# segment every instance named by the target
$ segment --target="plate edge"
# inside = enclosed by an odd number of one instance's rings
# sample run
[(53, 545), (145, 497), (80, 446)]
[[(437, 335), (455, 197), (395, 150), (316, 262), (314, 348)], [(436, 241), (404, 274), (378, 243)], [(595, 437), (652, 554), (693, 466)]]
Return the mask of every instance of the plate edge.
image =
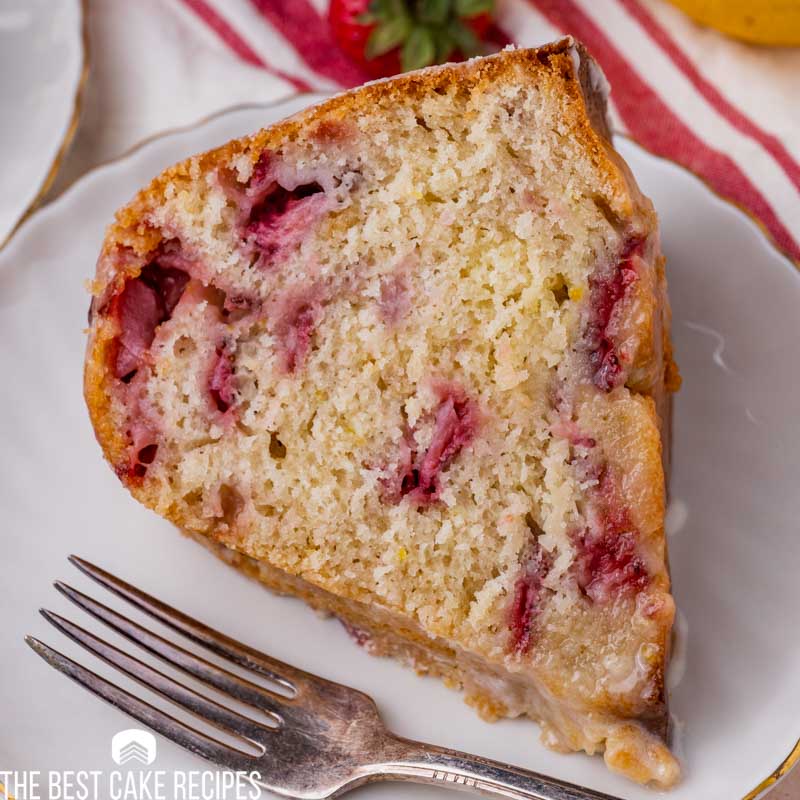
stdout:
[(612, 139), (620, 138), (629, 141), (655, 159), (666, 162), (691, 175), (703, 184), (705, 188), (719, 200), (725, 204), (730, 206), (746, 216), (750, 221), (754, 223), (770, 247), (789, 262), (800, 274), (800, 260), (796, 259), (780, 245), (762, 220), (752, 211), (732, 198), (722, 194), (700, 173), (681, 163), (665, 156), (648, 147), (628, 132), (613, 130)]
[(800, 762), (800, 739), (798, 739), (792, 750), (772, 773), (762, 780), (758, 785), (742, 798), (742, 800), (757, 800), (762, 797), (771, 789), (790, 773), (789, 772)]

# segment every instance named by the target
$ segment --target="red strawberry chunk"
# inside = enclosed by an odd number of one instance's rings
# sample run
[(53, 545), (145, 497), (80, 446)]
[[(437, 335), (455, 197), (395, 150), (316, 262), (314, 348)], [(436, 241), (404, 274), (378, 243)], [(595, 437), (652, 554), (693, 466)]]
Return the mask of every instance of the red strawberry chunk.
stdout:
[(304, 361), (310, 349), (314, 330), (320, 313), (320, 308), (317, 290), (313, 289), (296, 292), (283, 297), (275, 304), (272, 331), (277, 340), (277, 346), (281, 355), (283, 369), (288, 373), (294, 373)]
[(521, 654), (527, 653), (532, 643), (535, 633), (535, 623), (540, 607), (543, 581), (551, 567), (551, 560), (541, 548), (536, 540), (532, 541), (532, 552), (514, 585), (514, 595), (509, 614), (509, 626), (511, 634), (511, 651)]
[(117, 310), (121, 332), (118, 338), (118, 346), (114, 367), (115, 377), (125, 380), (137, 369), (142, 358), (152, 343), (156, 328), (170, 317), (184, 290), (189, 277), (185, 271), (170, 267), (164, 268), (155, 262), (144, 268), (138, 277), (127, 282), (117, 301)]
[(234, 406), (236, 398), (236, 380), (234, 368), (233, 355), (223, 347), (216, 350), (216, 358), (208, 382), (208, 390), (217, 409), (224, 414)]
[(473, 438), (477, 422), (474, 406), (458, 388), (452, 388), (442, 400), (436, 413), (434, 434), (419, 468), (419, 484), (416, 491), (420, 497), (435, 497), (437, 490), (437, 481), (439, 473), (448, 467), (457, 454)]
[(433, 435), (426, 451), (419, 457), (414, 433), (408, 433), (402, 443), (394, 474), (382, 482), (384, 490), (383, 497), (387, 502), (398, 503), (406, 495), (414, 503), (420, 506), (430, 505), (438, 500), (440, 474), (447, 469), (459, 453), (474, 437), (478, 424), (478, 411), (475, 403), (467, 397), (462, 388), (456, 384), (442, 384), (435, 388), (441, 400), (435, 414)]
[(616, 347), (614, 317), (619, 304), (625, 300), (631, 286), (639, 279), (633, 259), (642, 251), (644, 241), (640, 239), (632, 239), (625, 245), (619, 262), (611, 277), (590, 277), (590, 299), (591, 317), (586, 333), (586, 338), (589, 348), (589, 361), (592, 371), (592, 380), (596, 387), (607, 393), (617, 386), (622, 378), (623, 366)]
[(634, 594), (647, 586), (649, 582), (649, 576), (642, 560), (636, 555), (636, 541), (634, 531), (619, 533), (605, 532), (598, 534), (586, 531), (577, 541), (578, 553), (576, 560), (576, 574), (579, 585), (583, 592), (596, 603), (603, 604), (618, 597)]
[(286, 368), (292, 373), (304, 359), (309, 349), (316, 316), (314, 309), (310, 306), (305, 305), (298, 309), (288, 323), (284, 344), (286, 355)]
[(637, 532), (630, 519), (629, 513), (618, 497), (611, 472), (606, 465), (601, 474), (592, 502), (589, 526), (575, 538), (576, 554), (574, 569), (579, 588), (593, 601), (600, 604), (637, 593), (648, 585), (650, 577), (643, 561), (637, 552)]
[(117, 378), (123, 379), (136, 370), (142, 357), (150, 346), (154, 338), (155, 330), (163, 316), (164, 310), (163, 303), (155, 290), (140, 280), (136, 279), (127, 284), (119, 298), (118, 309), (121, 331), (119, 338), (114, 371)]
[(273, 175), (275, 164), (275, 160), (270, 151), (266, 150), (260, 154), (259, 160), (255, 163), (248, 185), (248, 191), (253, 194), (258, 195), (263, 195), (274, 184)]
[(327, 201), (322, 187), (316, 183), (299, 186), (293, 190), (288, 190), (275, 183), (264, 199), (252, 209), (245, 231), (245, 236), (261, 254), (260, 266), (267, 267), (276, 260), (285, 256), (301, 243), (308, 231), (326, 207)]
[(180, 251), (171, 246), (158, 255), (157, 260), (143, 268), (140, 278), (147, 283), (154, 287), (164, 302), (165, 314), (169, 317), (180, 300), (189, 278), (189, 274), (197, 267), (197, 263), (188, 258)]

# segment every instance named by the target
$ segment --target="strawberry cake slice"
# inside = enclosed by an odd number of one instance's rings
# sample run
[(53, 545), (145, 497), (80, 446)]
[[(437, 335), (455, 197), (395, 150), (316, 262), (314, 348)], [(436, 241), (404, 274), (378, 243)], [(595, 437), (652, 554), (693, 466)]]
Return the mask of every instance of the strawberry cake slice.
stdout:
[(547, 747), (603, 754), (609, 767), (637, 781), (670, 787), (680, 771), (668, 748), (665, 675), (674, 610), (666, 559), (664, 513), (670, 394), (679, 381), (670, 354), (668, 301), (655, 213), (608, 138), (604, 76), (580, 45), (567, 38), (552, 45), (423, 70), (345, 93), (269, 128), (167, 169), (120, 211), (107, 233), (94, 280), (85, 379), (86, 398), (98, 440), (121, 481), (136, 498), (277, 591), (291, 593), (340, 618), (357, 643), (374, 653), (392, 655), (461, 689), (484, 718), (527, 715), (540, 723)]

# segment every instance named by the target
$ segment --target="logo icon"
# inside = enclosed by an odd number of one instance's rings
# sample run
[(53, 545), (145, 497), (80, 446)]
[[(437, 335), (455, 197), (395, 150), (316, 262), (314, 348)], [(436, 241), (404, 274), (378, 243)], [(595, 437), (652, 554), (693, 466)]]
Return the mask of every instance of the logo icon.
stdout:
[(131, 761), (138, 761), (145, 765), (152, 764), (156, 758), (157, 746), (155, 737), (149, 732), (139, 729), (128, 729), (119, 732), (113, 736), (111, 744), (111, 752), (114, 762), (119, 765), (123, 765)]

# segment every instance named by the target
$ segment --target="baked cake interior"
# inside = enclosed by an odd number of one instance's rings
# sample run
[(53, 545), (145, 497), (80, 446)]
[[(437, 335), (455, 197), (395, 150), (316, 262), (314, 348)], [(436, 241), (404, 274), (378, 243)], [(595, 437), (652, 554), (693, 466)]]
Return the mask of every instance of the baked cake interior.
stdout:
[(609, 765), (638, 780), (672, 784), (679, 769), (663, 742), (666, 726), (663, 674), (673, 611), (663, 540), (664, 486), (661, 441), (671, 363), (664, 349), (668, 316), (654, 214), (603, 140), (602, 120), (589, 128), (574, 50), (533, 67), (521, 60), (490, 81), (483, 74), (414, 84), (403, 99), (374, 87), (367, 100), (316, 113), (269, 140), (255, 137), (169, 172), (134, 223), (121, 217), (115, 246), (103, 252), (99, 274), (105, 293), (95, 303), (95, 327), (105, 326), (102, 378), (108, 413), (122, 444), (109, 447), (119, 475), (141, 499), (185, 529), (244, 555), (269, 584), (301, 594), (345, 618), (356, 638), (379, 652), (398, 654), (461, 685), (487, 717), (527, 713), (542, 723), (545, 743), (563, 750), (605, 751)]

